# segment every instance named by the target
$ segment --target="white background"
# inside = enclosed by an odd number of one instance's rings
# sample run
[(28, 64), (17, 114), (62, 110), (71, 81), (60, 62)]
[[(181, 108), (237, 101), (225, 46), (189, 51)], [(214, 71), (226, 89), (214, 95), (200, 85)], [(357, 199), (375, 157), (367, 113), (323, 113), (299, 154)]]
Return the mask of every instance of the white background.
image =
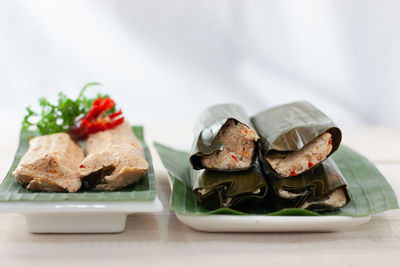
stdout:
[(90, 89), (89, 95), (100, 91), (110, 93), (132, 123), (175, 122), (192, 123), (199, 112), (211, 104), (225, 102), (240, 102), (251, 114), (276, 104), (301, 99), (312, 101), (341, 125), (357, 125), (372, 124), (400, 126), (400, 51), (400, 1), (349, 0), (343, 1), (177, 1), (72, 1), (1, 1), (0, 6), (0, 90), (1, 94), (0, 119), (22, 120), (25, 106), (34, 104), (41, 95), (54, 100), (61, 89), (73, 98), (87, 81), (100, 81), (104, 87)]

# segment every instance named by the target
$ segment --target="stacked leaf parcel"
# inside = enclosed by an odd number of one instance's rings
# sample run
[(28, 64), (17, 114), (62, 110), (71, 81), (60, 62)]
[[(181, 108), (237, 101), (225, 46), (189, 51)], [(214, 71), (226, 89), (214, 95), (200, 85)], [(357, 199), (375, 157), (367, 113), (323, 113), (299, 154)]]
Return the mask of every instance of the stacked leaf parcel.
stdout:
[(197, 138), (193, 144), (190, 160), (193, 167), (190, 172), (190, 178), (193, 190), (197, 197), (199, 202), (209, 209), (215, 209), (225, 207), (234, 207), (248, 200), (261, 199), (266, 196), (268, 188), (267, 184), (263, 176), (261, 167), (258, 160), (259, 152), (259, 143), (260, 139), (248, 117), (244, 111), (239, 105), (221, 105), (210, 107), (199, 116), (195, 129), (195, 135)]
[(209, 209), (228, 207), (234, 208), (244, 203), (255, 202), (277, 209), (290, 208), (301, 208), (319, 212), (338, 209), (346, 205), (350, 200), (346, 181), (331, 156), (338, 148), (341, 141), (341, 132), (330, 118), (309, 103), (302, 101), (278, 106), (259, 113), (250, 119), (241, 107), (235, 104), (223, 104), (210, 107), (200, 115), (195, 127), (195, 139), (192, 148), (190, 160), (192, 166), (190, 176), (192, 188), (199, 202)]

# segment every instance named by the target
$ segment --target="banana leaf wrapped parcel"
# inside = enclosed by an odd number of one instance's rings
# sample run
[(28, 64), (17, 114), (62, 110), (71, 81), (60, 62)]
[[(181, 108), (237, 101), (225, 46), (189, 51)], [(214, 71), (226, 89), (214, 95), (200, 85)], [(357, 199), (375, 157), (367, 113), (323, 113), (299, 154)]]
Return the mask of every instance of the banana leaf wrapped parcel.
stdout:
[(259, 137), (244, 110), (239, 106), (235, 104), (224, 104), (212, 106), (201, 113), (195, 125), (195, 139), (193, 143), (190, 159), (193, 168), (197, 170), (203, 169), (232, 172), (250, 169), (254, 162), (258, 151), (258, 143)]
[(226, 207), (235, 207), (244, 202), (258, 199), (262, 199), (266, 196), (268, 189), (267, 184), (262, 174), (254, 168), (248, 170), (235, 172), (224, 172), (208, 170), (195, 170), (191, 168), (190, 176), (192, 184), (192, 188), (198, 200), (202, 205), (211, 210)]
[(195, 138), (192, 148), (190, 159), (192, 168), (190, 174), (192, 190), (199, 202), (209, 209), (214, 209), (226, 207), (234, 207), (248, 199), (256, 199), (265, 198), (265, 205), (273, 205), (276, 209), (289, 208), (300, 208), (318, 211), (333, 210), (342, 207), (350, 201), (346, 181), (333, 161), (327, 158), (339, 147), (341, 139), (341, 132), (329, 117), (307, 102), (295, 102), (269, 109), (254, 116), (250, 119), (242, 108), (235, 104), (225, 104), (213, 106), (201, 113), (195, 127)]
[(258, 143), (259, 137), (252, 125), (245, 111), (239, 106), (235, 104), (224, 104), (210, 107), (200, 115), (195, 127), (195, 138), (192, 149), (190, 160), (192, 167), (190, 174), (191, 182), (193, 191), (196, 195), (199, 202), (209, 209), (213, 209), (227, 207), (234, 207), (246, 200), (265, 198), (268, 187), (263, 175), (257, 159), (259, 152)]
[(261, 147), (267, 166), (280, 177), (289, 177), (298, 175), (309, 170), (317, 166), (337, 150), (340, 144), (342, 135), (340, 130), (332, 120), (318, 109), (308, 102), (300, 101), (274, 107), (259, 113), (252, 117), (252, 121), (259, 135), (262, 136)]
[(329, 158), (316, 167), (293, 178), (277, 178), (276, 176), (270, 175), (271, 193), (269, 196), (271, 201), (276, 209), (289, 208), (301, 208), (319, 212), (339, 209), (347, 204), (350, 200), (350, 198), (347, 187), (347, 182), (336, 165), (333, 159)]

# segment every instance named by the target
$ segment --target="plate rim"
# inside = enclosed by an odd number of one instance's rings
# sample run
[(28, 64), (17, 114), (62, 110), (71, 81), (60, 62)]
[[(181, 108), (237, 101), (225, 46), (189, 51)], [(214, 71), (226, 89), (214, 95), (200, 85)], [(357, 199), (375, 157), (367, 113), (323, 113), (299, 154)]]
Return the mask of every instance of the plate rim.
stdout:
[(174, 212), (179, 221), (197, 230), (207, 232), (333, 232), (346, 230), (369, 222), (373, 216), (372, 215), (360, 216), (356, 217), (336, 215), (326, 216), (289, 216), (261, 215), (235, 215), (229, 214), (195, 215), (190, 215)]
[(118, 213), (122, 212), (128, 214), (130, 213), (147, 212), (155, 213), (164, 211), (164, 206), (157, 195), (153, 200), (123, 201), (107, 202), (99, 201), (95, 202), (89, 201), (50, 201), (36, 202), (26, 201), (4, 202), (0, 202), (0, 213), (18, 213), (22, 214), (59, 213), (109, 213), (113, 212)]

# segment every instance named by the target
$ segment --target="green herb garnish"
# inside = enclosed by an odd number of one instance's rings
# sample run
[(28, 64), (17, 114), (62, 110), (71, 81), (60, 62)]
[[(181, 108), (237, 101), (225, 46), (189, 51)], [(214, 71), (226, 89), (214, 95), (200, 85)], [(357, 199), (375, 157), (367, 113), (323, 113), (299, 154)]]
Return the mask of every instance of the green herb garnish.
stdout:
[[(92, 83), (88, 83), (82, 88), (78, 97), (74, 100), (67, 97), (64, 93), (60, 92), (58, 95), (58, 99), (57, 104), (53, 104), (43, 97), (39, 99), (39, 104), (41, 109), (39, 112), (33, 111), (29, 105), (26, 109), (28, 113), (24, 118), (22, 124), (22, 128), (25, 130), (31, 128), (35, 128), (43, 135), (61, 132), (66, 132), (72, 128), (79, 118), (89, 112), (94, 101), (98, 98), (110, 97), (105, 94), (99, 94), (94, 98), (88, 98), (83, 94), (87, 88), (91, 86), (100, 85), (97, 81)], [(31, 118), (39, 118), (38, 122), (31, 122)], [(115, 112), (115, 107), (109, 111), (110, 112)]]

